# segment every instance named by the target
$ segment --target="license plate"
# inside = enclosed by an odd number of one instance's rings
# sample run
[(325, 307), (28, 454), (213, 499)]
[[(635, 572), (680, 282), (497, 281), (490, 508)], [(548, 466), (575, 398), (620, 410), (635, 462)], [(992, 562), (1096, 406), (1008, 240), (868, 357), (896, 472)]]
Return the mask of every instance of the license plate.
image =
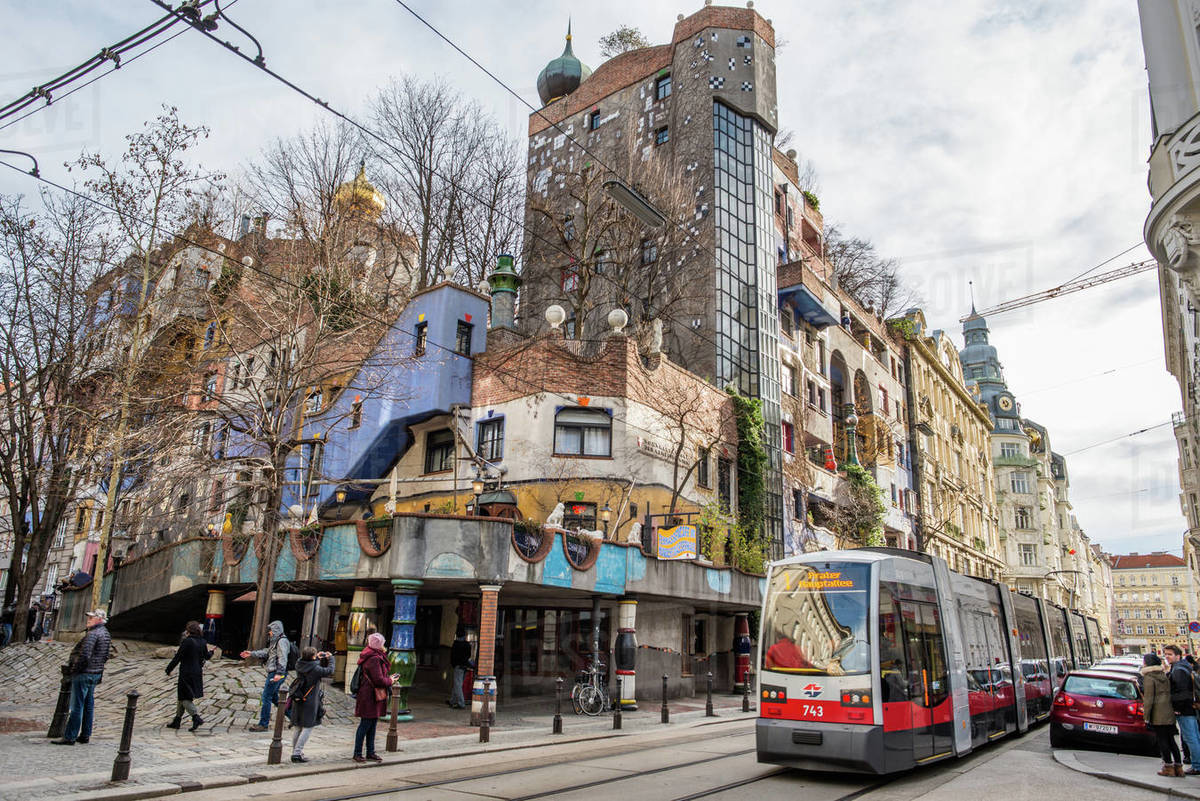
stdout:
[(1083, 725), (1083, 730), (1088, 731), (1109, 734), (1118, 734), (1118, 727), (1114, 725), (1110, 725), (1091, 723), (1085, 723)]

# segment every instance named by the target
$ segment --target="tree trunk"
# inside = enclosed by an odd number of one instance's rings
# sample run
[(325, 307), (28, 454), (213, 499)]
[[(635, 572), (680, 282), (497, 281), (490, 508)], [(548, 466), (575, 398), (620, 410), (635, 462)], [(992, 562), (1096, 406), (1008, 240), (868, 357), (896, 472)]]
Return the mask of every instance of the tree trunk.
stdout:
[(265, 647), (271, 614), (273, 586), (279, 552), (279, 527), (280, 517), (279, 508), (282, 496), (283, 468), (273, 471), (272, 483), (264, 509), (263, 526), (261, 534), (262, 552), (259, 556), (255, 603), (248, 649)]

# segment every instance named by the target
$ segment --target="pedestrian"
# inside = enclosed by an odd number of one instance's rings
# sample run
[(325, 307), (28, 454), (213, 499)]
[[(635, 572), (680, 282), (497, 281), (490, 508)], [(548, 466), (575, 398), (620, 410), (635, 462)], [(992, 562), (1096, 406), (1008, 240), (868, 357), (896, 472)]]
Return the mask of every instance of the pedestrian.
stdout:
[(34, 605), (29, 608), (27, 618), (27, 624), (26, 642), (35, 642), (41, 638), (41, 628), (38, 622), (39, 607)]
[(303, 754), (303, 750), (315, 726), (319, 725), (325, 713), (321, 680), (332, 675), (334, 668), (330, 663), (331, 653), (323, 651), (319, 652), (314, 647), (307, 647), (302, 650), (296, 666), (296, 677), (288, 693), (289, 715), (294, 726), (291, 761), (295, 763), (303, 763), (309, 761)]
[(196, 699), (203, 697), (203, 663), (213, 656), (203, 635), (203, 629), (199, 621), (189, 621), (186, 625), (183, 639), (172, 659), (166, 667), (165, 672), (169, 676), (175, 667), (179, 666), (177, 693), (177, 703), (174, 718), (167, 724), (167, 728), (179, 729), (184, 711), (191, 715), (192, 725), (188, 731), (195, 731), (204, 723), (195, 704)]
[(272, 705), (278, 703), (278, 691), (286, 677), (289, 651), (291, 646), (285, 635), (282, 621), (275, 620), (268, 624), (269, 637), (267, 647), (253, 651), (245, 650), (239, 654), (244, 659), (252, 657), (265, 660), (266, 676), (261, 696), (261, 706), (258, 724), (248, 728), (253, 732), (263, 732), (269, 729)]
[(450, 657), (453, 679), (452, 678), (451, 696), (447, 703), (451, 708), (460, 709), (465, 708), (463, 689), (466, 672), (471, 666), (471, 646), (466, 637), (466, 628), (460, 623), (456, 629), (455, 639), (451, 647)]
[(1143, 678), (1143, 713), (1145, 721), (1155, 734), (1164, 766), (1157, 773), (1163, 776), (1183, 776), (1182, 759), (1175, 738), (1176, 730), (1176, 719), (1170, 696), (1171, 692), (1170, 681), (1160, 659), (1156, 654), (1148, 653), (1143, 656), (1143, 666), (1140, 671)]
[(391, 686), (395, 679), (389, 673), (383, 635), (373, 632), (368, 638), (368, 644), (358, 658), (357, 665), (361, 672), (360, 684), (356, 694), (355, 715), (360, 719), (355, 736), (353, 761), (360, 763), (368, 761), (383, 762), (375, 751), (375, 736), (378, 719), (385, 714)]
[(1176, 645), (1166, 645), (1163, 650), (1165, 659), (1170, 667), (1168, 675), (1170, 687), (1170, 699), (1180, 732), (1180, 736), (1187, 748), (1191, 765), (1182, 772), (1186, 775), (1200, 775), (1200, 728), (1197, 724), (1196, 711), (1194, 704), (1193, 679), (1192, 669), (1182, 657), (1182, 650)]
[(51, 742), (57, 745), (70, 745), (89, 742), (93, 728), (95, 688), (101, 681), (104, 668), (111, 649), (111, 636), (106, 627), (107, 613), (104, 609), (95, 609), (85, 614), (87, 630), (83, 638), (76, 643), (68, 659), (68, 674), (70, 678), (70, 712), (62, 738)]
[(5, 607), (0, 615), (0, 647), (6, 646), (11, 642), (13, 627), (15, 616), (15, 606), (10, 604), (9, 606)]

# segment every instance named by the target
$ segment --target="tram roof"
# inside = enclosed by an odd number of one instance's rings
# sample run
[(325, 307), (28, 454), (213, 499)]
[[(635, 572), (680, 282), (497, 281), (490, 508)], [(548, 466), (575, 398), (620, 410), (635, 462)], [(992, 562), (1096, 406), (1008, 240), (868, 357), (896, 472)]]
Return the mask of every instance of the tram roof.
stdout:
[(867, 547), (854, 549), (822, 551), (818, 551), (801, 554), (772, 562), (771, 565), (782, 566), (797, 564), (809, 564), (814, 562), (843, 561), (869, 563), (879, 562), (894, 558), (905, 558), (932, 564), (932, 556), (920, 552), (888, 547)]

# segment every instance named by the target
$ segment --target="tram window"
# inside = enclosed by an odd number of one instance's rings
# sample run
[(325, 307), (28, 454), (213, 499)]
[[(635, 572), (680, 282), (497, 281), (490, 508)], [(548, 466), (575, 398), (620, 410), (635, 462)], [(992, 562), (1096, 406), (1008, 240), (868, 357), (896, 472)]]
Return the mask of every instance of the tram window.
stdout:
[(884, 703), (908, 700), (907, 678), (908, 669), (904, 651), (903, 628), (900, 609), (895, 599), (890, 583), (881, 583), (879, 598), (879, 652), (882, 700)]
[(869, 611), (870, 565), (850, 562), (826, 562), (803, 565), (792, 565), (773, 570), (764, 611), (764, 636), (769, 644), (764, 648), (762, 669), (770, 671), (819, 675), (865, 674), (870, 669)]

